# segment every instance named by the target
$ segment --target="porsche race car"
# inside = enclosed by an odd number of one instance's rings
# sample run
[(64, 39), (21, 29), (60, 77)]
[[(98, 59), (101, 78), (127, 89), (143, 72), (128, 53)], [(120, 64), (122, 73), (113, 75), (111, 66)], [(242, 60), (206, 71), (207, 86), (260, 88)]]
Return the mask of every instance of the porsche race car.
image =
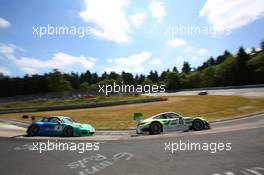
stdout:
[(70, 118), (65, 116), (50, 116), (48, 117), (43, 117), (41, 120), (37, 121), (31, 123), (27, 130), (27, 135), (30, 136), (63, 136), (67, 137), (78, 136), (87, 136), (94, 135), (95, 131), (95, 129), (89, 124), (84, 124), (78, 123), (74, 121)]
[(180, 131), (197, 130), (195, 131), (206, 129), (210, 129), (210, 125), (208, 121), (203, 118), (199, 117), (184, 117), (174, 112), (165, 112), (153, 116), (149, 118), (142, 120), (140, 118), (142, 114), (140, 113), (135, 114), (133, 119), (138, 120), (137, 130), (137, 134), (141, 134), (147, 132), (150, 134), (159, 134), (163, 132), (169, 131), (173, 131), (182, 130)]

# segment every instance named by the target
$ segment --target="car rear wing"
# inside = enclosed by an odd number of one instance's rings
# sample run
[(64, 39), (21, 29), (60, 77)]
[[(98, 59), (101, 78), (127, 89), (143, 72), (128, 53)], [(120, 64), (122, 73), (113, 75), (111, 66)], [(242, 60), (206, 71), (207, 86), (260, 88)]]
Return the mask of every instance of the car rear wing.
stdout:
[(140, 122), (142, 120), (143, 116), (144, 115), (140, 112), (135, 112), (134, 115), (134, 120), (138, 122)]
[(28, 115), (24, 115), (23, 114), (22, 119), (26, 119), (31, 118), (32, 121), (36, 121), (34, 120), (39, 119), (41, 118), (41, 119), (45, 117), (46, 116), (31, 116), (31, 117)]

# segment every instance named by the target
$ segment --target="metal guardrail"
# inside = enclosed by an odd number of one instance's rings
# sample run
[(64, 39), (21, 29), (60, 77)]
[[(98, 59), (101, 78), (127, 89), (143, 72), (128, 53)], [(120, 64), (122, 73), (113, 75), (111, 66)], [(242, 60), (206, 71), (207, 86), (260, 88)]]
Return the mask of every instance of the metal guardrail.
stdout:
[(251, 88), (263, 88), (264, 86), (264, 84), (258, 84), (254, 85), (248, 85), (232, 86), (227, 86), (211, 87), (203, 87), (199, 88), (183, 89), (171, 90), (167, 90), (165, 91), (169, 93), (172, 92), (188, 91), (204, 90), (212, 90), (227, 89), (236, 89)]

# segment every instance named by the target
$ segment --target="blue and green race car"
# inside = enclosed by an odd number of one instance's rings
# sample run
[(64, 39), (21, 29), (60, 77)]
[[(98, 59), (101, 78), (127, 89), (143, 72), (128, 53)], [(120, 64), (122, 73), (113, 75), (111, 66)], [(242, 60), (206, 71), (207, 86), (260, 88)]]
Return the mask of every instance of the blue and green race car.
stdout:
[(137, 134), (141, 134), (147, 132), (150, 134), (159, 134), (163, 132), (172, 131), (181, 131), (196, 130), (196, 131), (210, 128), (210, 125), (208, 121), (203, 118), (199, 117), (184, 117), (174, 112), (164, 112), (143, 120), (141, 120), (142, 114), (143, 113), (135, 113), (134, 115), (134, 119), (138, 121), (137, 130), (136, 128)]
[(41, 120), (37, 121), (31, 123), (27, 130), (27, 135), (30, 136), (62, 136), (66, 137), (79, 136), (87, 136), (94, 135), (95, 131), (95, 129), (89, 124), (84, 124), (78, 123), (74, 121), (70, 118), (65, 116), (50, 116), (48, 117), (43, 117)]

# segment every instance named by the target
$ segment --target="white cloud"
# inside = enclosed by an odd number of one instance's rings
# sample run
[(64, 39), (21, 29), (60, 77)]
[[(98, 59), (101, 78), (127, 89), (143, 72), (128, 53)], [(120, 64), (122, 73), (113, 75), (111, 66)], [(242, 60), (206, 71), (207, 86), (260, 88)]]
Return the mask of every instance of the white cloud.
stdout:
[(113, 59), (109, 59), (107, 60), (112, 60), (112, 66), (108, 67), (105, 68), (105, 71), (108, 72), (114, 71), (119, 73), (123, 71), (131, 72), (140, 73), (144, 71), (144, 67), (141, 65), (143, 64), (148, 60), (150, 59), (151, 55), (151, 53), (144, 51), (146, 52), (144, 52), (137, 54), (131, 55), (127, 57), (121, 57)]
[(193, 62), (197, 60), (198, 58), (194, 56), (192, 57), (191, 58), (192, 63)]
[(146, 14), (142, 12), (139, 12), (135, 14), (130, 16), (130, 19), (133, 24), (137, 27), (141, 26), (146, 16)]
[(13, 54), (14, 50), (15, 47), (13, 45), (9, 44), (1, 44), (0, 47), (0, 53), (2, 54), (6, 54), (4, 55), (9, 54)]
[(77, 64), (81, 65), (84, 69), (90, 69), (94, 66), (95, 62), (94, 58), (89, 58), (82, 56), (77, 57), (61, 52), (57, 52), (59, 53), (55, 53), (51, 59), (47, 60), (41, 60), (34, 58), (23, 57), (19, 59), (15, 59), (14, 61), (21, 69), (22, 70), (28, 73), (32, 73), (32, 72), (36, 73), (38, 69), (56, 69), (54, 68), (62, 69), (68, 66), (71, 66)]
[(208, 50), (204, 48), (202, 48), (198, 50), (198, 53), (202, 55), (205, 54), (209, 53), (208, 52)]
[(175, 47), (185, 46), (187, 44), (185, 40), (184, 42), (184, 40), (175, 38), (176, 39), (168, 40), (164, 43), (169, 46), (173, 47), (177, 48)]
[(0, 73), (4, 74), (5, 75), (11, 75), (11, 73), (9, 69), (5, 67), (0, 67)]
[(4, 59), (13, 59), (15, 58), (14, 53), (14, 52), (17, 47), (15, 45), (11, 44), (0, 44), (0, 60), (1, 58)]
[(25, 57), (17, 58), (14, 53), (18, 50), (23, 50), (23, 49), (12, 44), (0, 44), (0, 59), (7, 59), (12, 62), (19, 67), (20, 70), (29, 74), (39, 73), (39, 72), (42, 68), (43, 70), (50, 69), (56, 69), (54, 68), (63, 69), (70, 68), (71, 66), (75, 66), (77, 65), (82, 67), (85, 69), (91, 69), (95, 65), (96, 59), (92, 57), (78, 56), (72, 56), (72, 55), (61, 52), (55, 53), (52, 58), (51, 58), (47, 60), (43, 60), (35, 58)]
[(30, 75), (39, 73), (37, 69), (28, 67), (22, 67), (21, 70), (26, 73)]
[(159, 65), (163, 62), (159, 59), (155, 59), (151, 61), (153, 62), (152, 63), (156, 65)]
[(5, 19), (0, 17), (0, 28), (7, 28), (11, 26), (11, 23)]
[(107, 59), (108, 64), (109, 63), (113, 63), (113, 59), (109, 59), (111, 58)]
[(112, 72), (121, 73), (122, 71), (136, 73), (143, 73), (144, 71), (144, 67), (140, 66), (134, 67), (125, 67), (116, 66), (112, 67), (108, 67), (103, 70), (106, 71), (108, 73)]
[(254, 49), (257, 51), (261, 51), (263, 49), (259, 48)]
[(155, 0), (152, 0), (148, 8), (151, 13), (153, 17), (154, 18), (158, 21), (156, 22), (160, 22), (162, 18), (166, 16), (167, 14), (166, 9), (163, 3), (159, 1)]
[(202, 17), (206, 17), (209, 22), (214, 26), (217, 27), (234, 29), (237, 28), (244, 26), (250, 23), (263, 16), (264, 12), (264, 4), (263, 0), (235, 0), (231, 1), (223, 0), (207, 0), (203, 7), (200, 11), (200, 16)]
[(120, 66), (123, 66), (132, 67), (140, 65), (150, 58), (151, 54), (152, 53), (147, 52), (143, 52), (141, 53), (132, 55), (128, 57), (122, 57), (115, 59), (114, 58), (114, 63)]
[(129, 3), (129, 0), (106, 0), (108, 1), (102, 0), (84, 0), (86, 9), (79, 14), (80, 16), (85, 22), (94, 24), (95, 26), (93, 27), (92, 34), (97, 37), (108, 40), (113, 41), (117, 43), (127, 43), (131, 41), (131, 39), (129, 35), (130, 31), (130, 25), (127, 19), (127, 16), (124, 9)]
[(252, 52), (252, 49), (250, 48), (246, 48), (245, 51), (248, 55), (249, 54)]

